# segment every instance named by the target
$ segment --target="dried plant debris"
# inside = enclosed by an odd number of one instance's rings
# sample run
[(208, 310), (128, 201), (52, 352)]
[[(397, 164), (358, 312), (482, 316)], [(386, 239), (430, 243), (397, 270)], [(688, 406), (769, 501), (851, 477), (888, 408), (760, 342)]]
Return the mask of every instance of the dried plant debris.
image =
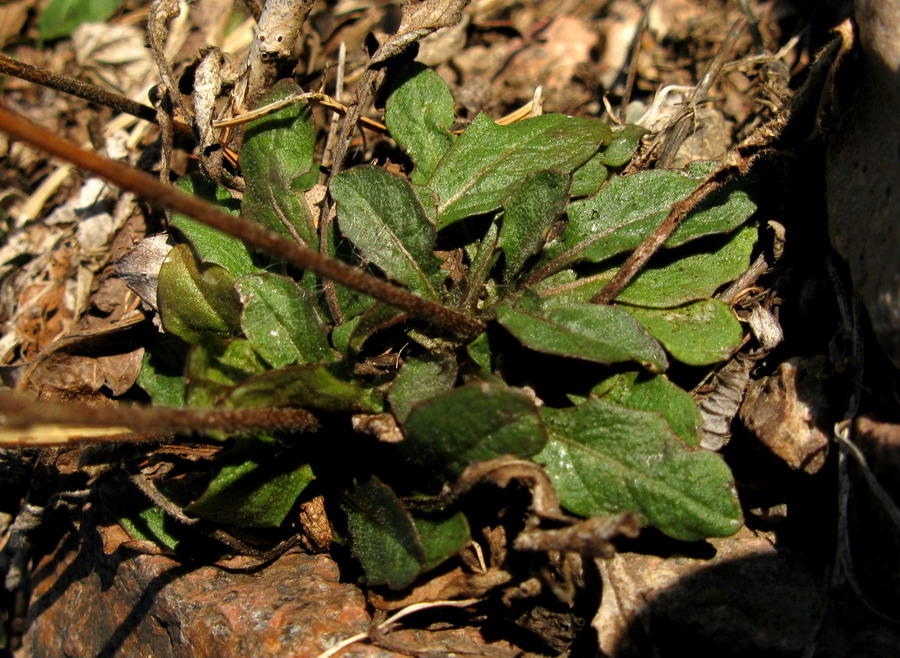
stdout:
[[(9, 79), (0, 112), (6, 168), (0, 181), (0, 357), (2, 373), (0, 444), (33, 449), (2, 453), (0, 523), (10, 613), (3, 620), (11, 648), (34, 652), (197, 654), (241, 651), (330, 656), (347, 652), (646, 655), (688, 636), (699, 650), (792, 655), (849, 637), (840, 624), (816, 625), (843, 609), (840, 588), (824, 598), (834, 534), (822, 493), (840, 470), (842, 494), (840, 563), (849, 584), (877, 611), (892, 604), (873, 566), (883, 553), (868, 533), (895, 516), (886, 451), (866, 446), (894, 425), (844, 419), (860, 410), (891, 420), (890, 383), (876, 403), (860, 354), (863, 342), (842, 292), (843, 328), (829, 315), (834, 296), (825, 282), (821, 158), (843, 98), (839, 66), (853, 44), (848, 26), (816, 57), (803, 35), (817, 32), (794, 4), (708, 0), (616, 0), (602, 3), (423, 0), (401, 3), (173, 0), (136, 3), (25, 0), (0, 9), (23, 35), (0, 33), (8, 53), (0, 69), (47, 88)], [(71, 626), (64, 648), (55, 630), (74, 609), (78, 618), (109, 621)], [(884, 513), (865, 513), (861, 491), (873, 494)], [(315, 590), (314, 614), (296, 608)], [(816, 495), (819, 526), (806, 518)]]

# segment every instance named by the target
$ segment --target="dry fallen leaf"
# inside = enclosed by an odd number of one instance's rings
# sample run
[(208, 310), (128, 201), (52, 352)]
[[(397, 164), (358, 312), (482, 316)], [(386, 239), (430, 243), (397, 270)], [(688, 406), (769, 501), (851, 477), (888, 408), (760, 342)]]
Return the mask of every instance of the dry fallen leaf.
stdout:
[(397, 31), (381, 44), (370, 60), (371, 67), (401, 53), (412, 44), (442, 28), (450, 27), (458, 23), (462, 18), (463, 12), (471, 0), (423, 0), (419, 2), (409, 2), (402, 7), (402, 16), (400, 25)]
[(793, 358), (781, 364), (776, 374), (752, 383), (748, 389), (740, 411), (740, 417), (745, 426), (752, 432), (773, 452), (793, 468), (812, 474), (818, 471), (824, 465), (831, 436), (830, 424), (828, 420), (830, 406), (825, 390), (825, 383), (828, 376), (827, 360), (823, 355), (809, 359)]

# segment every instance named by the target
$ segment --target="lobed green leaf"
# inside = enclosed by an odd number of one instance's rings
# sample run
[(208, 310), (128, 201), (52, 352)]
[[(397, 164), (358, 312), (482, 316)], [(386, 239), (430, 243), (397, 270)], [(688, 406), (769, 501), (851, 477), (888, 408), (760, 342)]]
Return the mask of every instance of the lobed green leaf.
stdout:
[(722, 245), (715, 249), (683, 256), (664, 266), (651, 267), (643, 271), (617, 296), (615, 301), (641, 306), (662, 308), (676, 306), (692, 301), (711, 297), (723, 284), (733, 281), (749, 267), (752, 252), (757, 240), (757, 228), (751, 224), (739, 229)]
[(245, 335), (259, 355), (275, 368), (295, 364), (315, 364), (333, 360), (328, 340), (328, 329), (311, 297), (289, 278), (269, 273), (243, 276), (235, 283), (243, 308), (240, 321)]
[[(248, 248), (238, 239), (221, 232), (180, 213), (173, 213), (171, 223), (188, 241), (202, 262), (220, 265), (235, 277), (262, 271), (255, 263)], [(235, 215), (239, 213), (239, 202), (231, 197), (228, 192), (210, 180), (200, 175), (185, 176), (176, 183), (176, 187), (185, 193), (202, 198)]]
[(626, 164), (633, 156), (640, 142), (640, 138), (647, 132), (643, 127), (633, 125), (612, 128), (612, 140), (604, 146), (589, 160), (573, 173), (570, 194), (573, 198), (595, 194), (609, 177), (609, 167), (620, 167)]
[(569, 177), (553, 171), (542, 171), (529, 176), (512, 194), (503, 205), (504, 212), (497, 246), (504, 252), (505, 264), (504, 278), (507, 283), (519, 272), (528, 260), (541, 249), (552, 225), (564, 210), (568, 199)]
[(154, 405), (179, 408), (183, 406), (185, 399), (185, 380), (183, 371), (168, 372), (162, 367), (157, 367), (157, 353), (148, 349), (143, 355), (141, 370), (136, 382), (150, 397)]
[(413, 62), (400, 71), (385, 105), (385, 122), (391, 135), (414, 162), (415, 168), (410, 177), (413, 183), (421, 183), (429, 178), (440, 160), (453, 143), (455, 137), (451, 131), (455, 117), (454, 99), (449, 88), (436, 72), (417, 62)]
[(355, 246), (364, 258), (383, 270), (388, 277), (406, 285), (416, 292), (436, 301), (444, 276), (441, 270), (441, 261), (433, 254), (435, 235), (434, 227), (428, 220), (422, 207), (406, 180), (377, 167), (361, 166), (338, 174), (332, 182), (331, 192), (338, 205), (338, 221), (341, 231)]
[(606, 364), (635, 361), (654, 371), (663, 371), (667, 366), (667, 361), (662, 348), (647, 331), (626, 312), (617, 307), (594, 304), (556, 304), (544, 302), (534, 295), (528, 294), (517, 302), (502, 301), (495, 308), (498, 322), (524, 345), (536, 351)]
[[(241, 155), (241, 166), (247, 186), (241, 205), (241, 213), (244, 218), (257, 222), (270, 230), (307, 245), (318, 245), (317, 230), (301, 190), (296, 188), (301, 179), (314, 168), (315, 130), (308, 106), (304, 103), (296, 103), (273, 114), (254, 120), (248, 124)], [(260, 100), (260, 105), (273, 102), (300, 90), (292, 80), (281, 80), (273, 87), (271, 92)]]
[(414, 523), (424, 550), (425, 561), (423, 570), (429, 570), (437, 566), (460, 551), (469, 543), (471, 536), (469, 525), (465, 515), (461, 512), (448, 514), (444, 513), (424, 515), (420, 514), (413, 514)]
[(298, 365), (271, 370), (247, 379), (233, 389), (227, 397), (227, 403), (233, 407), (299, 407), (332, 412), (347, 411), (378, 413), (384, 408), (379, 396), (362, 388), (356, 383), (347, 382), (333, 374), (325, 365)]
[(625, 372), (608, 378), (593, 388), (592, 393), (599, 398), (610, 403), (636, 410), (659, 413), (677, 435), (689, 445), (695, 447), (699, 445), (699, 434), (702, 424), (700, 413), (691, 396), (685, 391), (673, 383), (664, 375), (650, 375), (639, 372)]
[(531, 398), (523, 391), (500, 384), (476, 382), (461, 386), (441, 395), (420, 402), (413, 407), (402, 424), (407, 439), (399, 445), (403, 456), (424, 470), (446, 478), (457, 478), (470, 463), (491, 459), (506, 454), (527, 458), (539, 452), (546, 442), (546, 434)]
[(546, 447), (534, 460), (544, 463), (564, 508), (583, 516), (607, 516), (629, 510), (638, 511), (647, 522), (671, 537), (692, 541), (714, 536), (728, 536), (737, 531), (741, 523), (741, 510), (736, 497), (731, 473), (720, 456), (709, 451), (690, 449), (675, 435), (660, 415), (621, 407), (597, 400), (590, 400), (578, 406), (567, 409), (544, 409), (542, 413), (551, 437)]
[(438, 230), (469, 216), (497, 210), (526, 177), (539, 171), (556, 170), (567, 176), (591, 158), (601, 145), (611, 139), (611, 129), (604, 123), (596, 120), (550, 114), (522, 120), (506, 126), (499, 125), (485, 115), (478, 116), (441, 159), (426, 185), (437, 197)]
[[(751, 224), (739, 229), (724, 242), (718, 241), (714, 247), (698, 252), (685, 245), (662, 255), (672, 261), (666, 264), (651, 266), (641, 271), (627, 287), (617, 296), (615, 301), (640, 306), (662, 308), (678, 306), (695, 300), (709, 298), (721, 286), (737, 278), (749, 265), (752, 252), (757, 240), (757, 228)], [(578, 278), (574, 270), (567, 269), (545, 279), (533, 287), (543, 297), (552, 298), (554, 302), (587, 302), (612, 279), (616, 272), (615, 268), (591, 276)]]
[(212, 478), (202, 495), (184, 509), (189, 513), (212, 522), (242, 527), (277, 527), (282, 524), (299, 496), (314, 478), (311, 467), (294, 452), (263, 450), (256, 441), (244, 441), (215, 462)]
[[(696, 164), (686, 171), (654, 170), (611, 179), (596, 196), (570, 203), (568, 209), (568, 224), (558, 240), (547, 247), (542, 263), (555, 262), (558, 269), (580, 260), (599, 262), (617, 254), (634, 249), (666, 218), (673, 204), (684, 199), (706, 178), (709, 168)], [(744, 223), (757, 208), (740, 185), (732, 184), (713, 193), (684, 219), (682, 224), (665, 243), (664, 247), (675, 247), (705, 235), (729, 232)]]
[(351, 553), (362, 564), (368, 585), (387, 585), (395, 590), (406, 587), (419, 575), (426, 561), (425, 550), (420, 540), (412, 517), (393, 491), (374, 476), (362, 484), (357, 484), (353, 490), (345, 493), (341, 505), (347, 516), (348, 528), (351, 538)]
[(186, 405), (190, 407), (211, 408), (219, 405), (233, 388), (250, 377), (265, 372), (266, 365), (254, 350), (251, 344), (246, 339), (234, 339), (227, 341), (208, 341), (192, 346), (187, 355), (185, 370), (186, 391), (185, 396)]
[(676, 359), (689, 365), (708, 365), (726, 360), (739, 348), (743, 340), (743, 331), (739, 322), (727, 305), (717, 300), (700, 300), (676, 308), (660, 309), (621, 305), (622, 309), (636, 318), (666, 349)]
[(392, 383), (388, 397), (393, 413), (402, 424), (415, 404), (423, 400), (445, 393), (451, 389), (456, 381), (458, 369), (455, 357), (451, 353), (444, 352), (440, 353), (428, 353), (422, 356), (408, 359), (402, 365)]
[(188, 245), (182, 244), (174, 247), (169, 253), (160, 269), (158, 281), (157, 297), (160, 316), (164, 330), (190, 343), (195, 343), (209, 337), (223, 337), (235, 334), (239, 329), (240, 302), (233, 287), (236, 279), (225, 269), (217, 265), (198, 263)]

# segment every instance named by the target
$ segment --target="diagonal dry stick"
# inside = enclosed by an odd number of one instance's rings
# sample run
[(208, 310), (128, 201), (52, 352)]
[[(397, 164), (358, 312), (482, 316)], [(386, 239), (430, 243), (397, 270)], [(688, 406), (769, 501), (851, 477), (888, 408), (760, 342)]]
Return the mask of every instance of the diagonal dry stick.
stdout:
[(122, 113), (128, 114), (152, 123), (156, 123), (156, 112), (154, 108), (134, 101), (124, 96), (110, 92), (103, 88), (68, 76), (54, 74), (28, 64), (20, 62), (0, 53), (0, 72), (9, 75), (75, 96), (89, 102), (108, 107)]
[(0, 103), (0, 131), (97, 175), (120, 188), (130, 191), (161, 208), (184, 214), (204, 224), (240, 240), (249, 246), (277, 257), (300, 269), (309, 270), (411, 314), (463, 338), (475, 337), (484, 328), (480, 321), (414, 294), (356, 268), (318, 253), (269, 231), (257, 224), (232, 215), (201, 199), (184, 194), (175, 188), (124, 164), (83, 149), (5, 108)]
[(794, 96), (787, 108), (757, 129), (750, 136), (729, 152), (719, 165), (688, 197), (673, 205), (667, 217), (626, 260), (612, 279), (589, 301), (600, 304), (609, 304), (632, 280), (672, 234), (692, 210), (712, 193), (737, 176), (745, 174), (760, 155), (793, 139), (806, 138), (808, 133), (802, 133), (803, 110), (816, 103), (824, 85), (852, 48), (853, 34), (849, 21), (845, 21), (832, 31), (837, 35), (817, 56), (803, 85)]
[(614, 277), (597, 293), (589, 300), (593, 303), (609, 304), (631, 281), (643, 268), (649, 260), (662, 246), (691, 211), (711, 193), (721, 187), (736, 175), (746, 173), (756, 156), (744, 157), (737, 149), (725, 159), (721, 165), (684, 199), (673, 204), (669, 213), (663, 221), (628, 258), (617, 271)]
[[(133, 440), (146, 440), (148, 434), (159, 436), (168, 433), (201, 433), (217, 430), (238, 433), (282, 430), (296, 432), (310, 432), (318, 429), (318, 419), (307, 410), (296, 408), (190, 409), (160, 407), (100, 406), (33, 400), (23, 395), (0, 391), (0, 410), (3, 416), (3, 430), (0, 434), (0, 445), (56, 445), (71, 442), (66, 436), (91, 437), (92, 441), (106, 436), (108, 440), (121, 441), (128, 432), (137, 433)], [(28, 435), (28, 439), (19, 438)]]

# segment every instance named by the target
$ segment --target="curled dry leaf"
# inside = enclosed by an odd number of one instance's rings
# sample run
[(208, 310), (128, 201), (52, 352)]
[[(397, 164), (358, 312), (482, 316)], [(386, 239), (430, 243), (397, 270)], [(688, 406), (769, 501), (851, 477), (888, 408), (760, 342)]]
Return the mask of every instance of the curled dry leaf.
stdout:
[(380, 441), (386, 443), (398, 443), (404, 440), (404, 436), (393, 414), (389, 413), (380, 413), (376, 414), (359, 414), (352, 416), (351, 420), (352, 426), (355, 431), (375, 436)]
[(127, 254), (114, 264), (116, 274), (145, 303), (154, 310), (158, 310), (157, 303), (157, 289), (160, 268), (174, 245), (174, 240), (171, 235), (164, 234), (147, 237), (137, 245)]
[(424, 0), (420, 2), (409, 2), (403, 6), (401, 23), (396, 33), (385, 42), (381, 44), (370, 60), (371, 67), (401, 53), (412, 44), (442, 28), (453, 26), (461, 20), (463, 12), (471, 0)]
[(374, 608), (387, 611), (398, 610), (414, 604), (437, 600), (461, 598), (477, 598), (498, 587), (511, 583), (512, 575), (500, 569), (492, 567), (483, 573), (467, 573), (459, 566), (448, 572), (437, 576), (420, 585), (405, 591), (402, 597), (393, 597), (387, 592), (378, 592), (371, 590), (367, 598)]
[(735, 355), (713, 378), (712, 392), (700, 400), (698, 404), (702, 420), (701, 439), (701, 446), (710, 450), (720, 450), (731, 437), (731, 423), (738, 412), (750, 379), (750, 374), (756, 363), (772, 351), (783, 339), (783, 333), (779, 322), (770, 311), (757, 304), (751, 311), (749, 322), (752, 330), (759, 343), (759, 347), (749, 352), (741, 352)]
[(483, 482), (490, 482), (502, 488), (506, 487), (514, 480), (520, 480), (526, 483), (532, 494), (532, 511), (539, 516), (547, 519), (570, 520), (561, 511), (557, 496), (549, 477), (540, 466), (532, 462), (509, 457), (501, 457), (474, 463), (465, 469), (449, 495), (451, 499), (455, 499), (471, 490), (474, 486)]
[(793, 358), (781, 364), (776, 374), (755, 382), (750, 386), (740, 412), (741, 421), (774, 453), (794, 468), (811, 474), (817, 472), (824, 464), (830, 437), (830, 425), (827, 420), (829, 404), (825, 386), (828, 373), (827, 358), (822, 355), (808, 359)]

